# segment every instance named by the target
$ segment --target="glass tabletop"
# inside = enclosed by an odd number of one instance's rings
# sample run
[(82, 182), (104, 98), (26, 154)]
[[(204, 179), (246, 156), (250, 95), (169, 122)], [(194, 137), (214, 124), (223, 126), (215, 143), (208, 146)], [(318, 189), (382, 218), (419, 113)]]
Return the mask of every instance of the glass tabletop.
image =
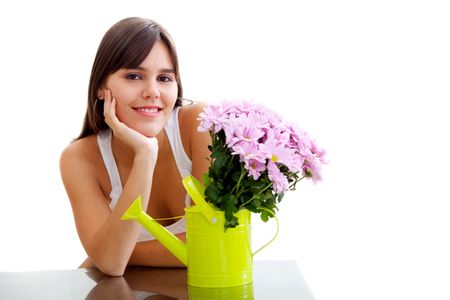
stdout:
[(187, 273), (185, 268), (160, 268), (130, 267), (126, 269), (124, 276), (120, 277), (110, 277), (94, 268), (32, 272), (0, 272), (0, 299), (148, 299), (198, 299), (255, 299), (259, 300), (272, 299), (281, 299), (288, 300), (293, 299), (310, 300), (314, 298), (295, 261), (254, 261), (254, 282), (245, 286), (226, 288), (195, 288), (187, 285)]

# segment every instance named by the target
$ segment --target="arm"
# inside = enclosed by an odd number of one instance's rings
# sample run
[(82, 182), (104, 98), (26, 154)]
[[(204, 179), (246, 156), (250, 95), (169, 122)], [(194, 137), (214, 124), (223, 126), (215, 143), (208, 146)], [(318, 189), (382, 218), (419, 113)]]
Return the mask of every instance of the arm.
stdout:
[(117, 204), (111, 212), (107, 199), (99, 185), (97, 166), (91, 159), (92, 155), (78, 143), (71, 144), (62, 154), (60, 164), (62, 178), (71, 203), (78, 233), (81, 241), (91, 261), (104, 273), (114, 276), (121, 276), (135, 247), (140, 228), (138, 222), (124, 222), (119, 219), (124, 212), (138, 195), (142, 195), (144, 210), (147, 207), (151, 189), (153, 173), (156, 162), (158, 146), (156, 138), (148, 138), (129, 128), (118, 120), (115, 114), (115, 102), (110, 93), (106, 93), (105, 100), (105, 119), (114, 132), (114, 136), (128, 145), (134, 152), (133, 164), (127, 181)]
[[(183, 264), (172, 254), (157, 240), (151, 240), (137, 243), (128, 263), (128, 265), (141, 266), (166, 267), (185, 267), (185, 265)], [(186, 233), (181, 233), (176, 235), (180, 240), (185, 241)]]
[[(156, 239), (151, 241), (146, 241), (137, 243), (130, 258), (128, 262), (128, 266), (141, 266), (164, 267), (186, 267), (159, 242)], [(93, 263), (89, 257), (78, 267), (83, 268), (94, 268), (96, 267)], [(176, 235), (179, 239), (185, 242), (186, 240), (186, 233), (181, 233)]]
[(183, 140), (186, 139), (187, 150), (185, 149), (192, 162), (192, 175), (202, 182), (202, 175), (207, 172), (210, 164), (209, 162), (210, 154), (208, 147), (211, 143), (211, 138), (208, 132), (198, 132), (199, 121), (197, 119), (200, 112), (202, 112), (206, 105), (206, 103), (199, 102), (185, 107), (182, 115), (180, 115), (180, 127)]

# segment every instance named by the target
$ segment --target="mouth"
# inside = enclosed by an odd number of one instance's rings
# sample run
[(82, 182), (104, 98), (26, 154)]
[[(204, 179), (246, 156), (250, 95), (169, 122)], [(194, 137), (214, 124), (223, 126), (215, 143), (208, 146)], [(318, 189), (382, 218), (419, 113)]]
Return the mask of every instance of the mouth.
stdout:
[(147, 116), (154, 116), (158, 115), (160, 111), (162, 111), (163, 108), (158, 106), (144, 106), (140, 107), (134, 107), (133, 109), (139, 113), (139, 114)]

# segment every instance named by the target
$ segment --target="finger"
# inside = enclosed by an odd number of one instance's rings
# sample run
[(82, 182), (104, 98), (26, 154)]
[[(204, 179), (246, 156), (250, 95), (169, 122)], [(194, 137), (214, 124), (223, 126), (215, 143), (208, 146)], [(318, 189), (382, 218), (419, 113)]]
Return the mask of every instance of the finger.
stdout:
[(116, 112), (115, 108), (116, 104), (115, 98), (113, 98), (110, 90), (105, 90), (105, 107), (104, 111), (105, 121), (109, 126), (113, 128), (113, 127), (118, 124), (115, 124), (119, 122), (116, 116)]
[(112, 115), (112, 116), (117, 117), (116, 112), (116, 108), (117, 102), (116, 98), (112, 97), (111, 100), (110, 104), (111, 108), (110, 106), (110, 111)]
[(104, 91), (104, 116), (106, 117), (110, 109), (110, 98), (106, 89)]

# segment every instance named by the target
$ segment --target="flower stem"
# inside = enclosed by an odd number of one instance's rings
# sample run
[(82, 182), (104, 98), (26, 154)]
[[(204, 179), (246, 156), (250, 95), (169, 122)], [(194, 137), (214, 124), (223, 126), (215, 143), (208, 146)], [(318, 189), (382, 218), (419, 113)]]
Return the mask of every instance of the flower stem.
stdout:
[[(228, 168), (228, 169), (224, 176), (223, 177), (223, 178), (227, 178), (227, 177), (229, 173), (232, 168)], [(232, 164), (235, 157), (234, 154), (232, 157), (231, 155), (231, 159), (229, 163), (230, 164)]]
[(259, 195), (273, 185), (272, 184), (271, 182), (270, 184), (269, 184), (260, 191), (253, 196), (247, 201), (239, 206), (239, 208), (242, 208), (249, 203), (257, 196)]
[(291, 190), (294, 188), (295, 190), (295, 187), (298, 182), (306, 177), (306, 175), (305, 175), (300, 178), (295, 180), (294, 183), (292, 183), (289, 187), (290, 191)]
[[(239, 188), (241, 182), (243, 178), (247, 172), (244, 168), (245, 167), (241, 166), (241, 173), (237, 183), (233, 188), (230, 193), (230, 194), (234, 194), (232, 193), (236, 190), (239, 191)], [(237, 193), (240, 194), (239, 192)]]

